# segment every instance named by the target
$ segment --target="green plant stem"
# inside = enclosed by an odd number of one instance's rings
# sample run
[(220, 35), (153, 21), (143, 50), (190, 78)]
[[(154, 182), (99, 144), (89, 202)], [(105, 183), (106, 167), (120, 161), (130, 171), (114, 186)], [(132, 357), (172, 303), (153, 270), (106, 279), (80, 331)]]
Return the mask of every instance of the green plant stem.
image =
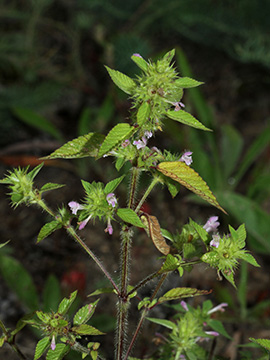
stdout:
[[(125, 355), (124, 360), (127, 360), (130, 353), (135, 343), (137, 337), (143, 325), (145, 318), (147, 314), (151, 309), (147, 308), (145, 308), (142, 312), (141, 316), (135, 331), (134, 333), (128, 349)], [(150, 303), (152, 302), (163, 284), (168, 274), (163, 274), (163, 275), (159, 281), (150, 299)]]
[(121, 265), (120, 263), (121, 268), (120, 283), (121, 283), (120, 294), (118, 302), (117, 336), (116, 351), (116, 359), (121, 360), (123, 356), (125, 349), (125, 340), (127, 328), (127, 321), (129, 304), (129, 300), (127, 294), (128, 283), (129, 277), (129, 262), (131, 241), (133, 232), (130, 228), (125, 225), (123, 225), (121, 233)]
[(146, 199), (157, 183), (161, 182), (160, 181), (158, 177), (154, 177), (148, 188), (146, 190), (143, 196), (140, 201), (135, 210), (136, 213), (138, 213), (138, 212)]
[[(116, 291), (118, 295), (120, 295), (120, 291), (118, 287), (112, 278), (112, 277), (105, 268), (101, 262), (97, 257), (88, 247), (84, 242), (79, 236), (71, 225), (66, 225), (65, 228), (66, 230), (75, 240), (87, 253), (92, 259), (100, 269), (108, 280), (109, 280), (113, 287)], [(43, 200), (39, 200), (39, 204), (42, 208), (44, 210), (52, 216), (52, 217), (57, 218), (57, 217), (53, 211), (47, 206)]]
[(138, 167), (133, 167), (132, 170), (131, 181), (129, 194), (128, 207), (129, 208), (133, 209), (134, 207), (135, 198), (137, 186), (138, 186), (140, 173), (140, 169), (136, 168)]

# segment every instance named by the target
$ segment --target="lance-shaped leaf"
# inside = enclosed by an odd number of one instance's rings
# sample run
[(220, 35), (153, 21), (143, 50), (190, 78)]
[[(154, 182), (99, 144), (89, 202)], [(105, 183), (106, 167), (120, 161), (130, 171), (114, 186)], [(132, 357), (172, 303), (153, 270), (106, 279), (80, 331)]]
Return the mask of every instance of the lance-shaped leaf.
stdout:
[(130, 95), (133, 91), (135, 89), (136, 85), (135, 81), (126, 75), (116, 70), (114, 70), (110, 68), (107, 66), (105, 66), (112, 80), (121, 90)]
[(132, 209), (126, 208), (121, 208), (117, 210), (117, 214), (123, 221), (138, 227), (143, 228), (144, 228), (144, 225), (138, 215)]
[(48, 191), (55, 190), (65, 186), (65, 184), (64, 184), (49, 183), (45, 184), (40, 190), (40, 194), (41, 193)]
[(95, 296), (106, 293), (114, 293), (115, 290), (112, 288), (102, 288), (95, 290), (95, 291), (88, 295), (88, 297), (93, 296)]
[(207, 131), (212, 131), (212, 130), (206, 127), (190, 114), (183, 110), (173, 111), (175, 110), (170, 110), (165, 114), (171, 119), (182, 123), (189, 126), (199, 129)]
[(58, 149), (51, 154), (42, 159), (54, 159), (59, 158), (70, 159), (81, 158), (89, 156), (93, 157), (97, 156), (100, 145), (105, 137), (103, 134), (93, 133), (89, 133), (79, 137), (72, 140), (68, 142)]
[(161, 297), (158, 299), (158, 303), (162, 303), (166, 301), (181, 299), (183, 298), (196, 296), (209, 294), (210, 292), (206, 290), (199, 290), (195, 288), (188, 288), (182, 287), (184, 288), (176, 288), (172, 289), (167, 292)]
[(118, 186), (122, 181), (124, 179), (125, 175), (122, 175), (122, 176), (115, 179), (106, 184), (104, 191), (106, 195), (107, 194), (112, 193)]
[(59, 229), (63, 226), (58, 221), (54, 220), (44, 225), (41, 229), (38, 235), (37, 242), (38, 243), (42, 240), (47, 237), (51, 234), (58, 229)]
[(92, 326), (86, 324), (82, 324), (82, 325), (72, 327), (71, 330), (73, 332), (80, 335), (100, 335), (105, 334)]
[(204, 83), (196, 80), (189, 77), (181, 77), (175, 81), (175, 85), (176, 85), (182, 88), (191, 88), (199, 86), (200, 85)]
[(190, 225), (192, 225), (192, 226), (195, 230), (199, 236), (202, 240), (203, 242), (207, 242), (208, 238), (208, 234), (206, 230), (201, 226), (195, 222), (190, 218), (189, 221)]
[(221, 321), (213, 319), (209, 319), (207, 322), (207, 326), (208, 324), (213, 330), (226, 337), (229, 339), (232, 339), (230, 335), (228, 334)]
[(49, 336), (47, 336), (38, 341), (38, 342), (35, 349), (35, 353), (34, 360), (36, 360), (40, 358), (45, 351), (49, 348), (51, 341), (51, 340)]
[(57, 312), (63, 315), (65, 315), (68, 311), (75, 299), (77, 295), (77, 290), (70, 294), (69, 298), (64, 298), (61, 302), (58, 307), (58, 311)]
[(98, 153), (98, 157), (101, 157), (106, 154), (111, 150), (130, 136), (134, 130), (135, 129), (128, 124), (126, 123), (119, 123), (121, 124), (117, 124), (114, 128), (113, 127), (106, 137), (101, 146)]
[(80, 325), (86, 323), (92, 316), (96, 308), (97, 304), (99, 300), (98, 300), (93, 303), (89, 304), (88, 304), (79, 309), (74, 316), (73, 320), (73, 324), (76, 325)]
[(145, 226), (145, 230), (153, 242), (155, 246), (161, 253), (165, 255), (169, 254), (170, 250), (170, 247), (166, 242), (163, 236), (162, 235), (160, 226), (157, 218), (154, 216), (145, 213), (140, 216), (141, 220)]
[(149, 116), (150, 112), (150, 106), (148, 102), (144, 102), (140, 107), (138, 110), (137, 115), (137, 122), (139, 126), (142, 126), (147, 120)]
[(55, 350), (50, 349), (47, 354), (46, 359), (47, 360), (62, 360), (66, 354), (70, 351), (70, 346), (62, 343), (57, 343), (56, 346)]
[(149, 65), (142, 57), (137, 55), (133, 55), (132, 57), (131, 55), (131, 58), (136, 64), (140, 69), (146, 72), (148, 68)]
[(160, 325), (170, 329), (173, 330), (173, 329), (177, 329), (177, 325), (171, 321), (164, 319), (153, 318), (147, 317), (146, 319), (152, 322)]
[(191, 168), (183, 162), (177, 161), (175, 162), (163, 162), (158, 165), (157, 169), (166, 176), (169, 177), (178, 182), (205, 200), (225, 213), (227, 212), (220, 206), (215, 197), (204, 180)]

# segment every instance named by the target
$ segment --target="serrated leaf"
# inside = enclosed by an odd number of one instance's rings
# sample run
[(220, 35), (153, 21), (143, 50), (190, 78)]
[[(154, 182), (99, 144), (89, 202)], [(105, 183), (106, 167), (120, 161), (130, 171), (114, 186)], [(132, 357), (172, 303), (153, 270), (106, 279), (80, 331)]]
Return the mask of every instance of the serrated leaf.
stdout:
[(169, 64), (170, 64), (175, 54), (175, 49), (173, 49), (171, 50), (164, 55), (163, 60), (167, 61), (168, 63)]
[(82, 324), (82, 325), (72, 327), (71, 330), (77, 334), (82, 335), (101, 335), (105, 334), (92, 326), (86, 324)]
[(13, 108), (13, 113), (21, 120), (25, 123), (37, 129), (45, 132), (51, 135), (58, 140), (62, 142), (63, 140), (62, 134), (60, 132), (52, 123), (42, 116), (27, 108), (15, 107), (17, 108)]
[(256, 267), (260, 267), (260, 266), (255, 259), (250, 253), (244, 252), (243, 251), (239, 254), (239, 258), (247, 262)]
[(183, 110), (177, 110), (179, 111), (172, 110), (168, 110), (166, 114), (170, 119), (177, 121), (189, 126), (199, 129), (207, 131), (212, 131), (212, 130), (206, 127), (190, 114)]
[(58, 308), (57, 312), (63, 315), (65, 315), (68, 311), (70, 307), (74, 301), (77, 295), (77, 290), (72, 293), (71, 293), (69, 298), (64, 298), (59, 305)]
[(175, 81), (175, 85), (176, 85), (182, 88), (191, 88), (196, 87), (204, 83), (203, 82), (198, 81), (189, 77), (181, 77)]
[(208, 234), (206, 230), (201, 226), (195, 222), (190, 218), (189, 221), (192, 226), (204, 243), (205, 242), (208, 240)]
[(37, 242), (38, 243), (42, 240), (47, 237), (51, 234), (58, 229), (60, 229), (62, 226), (58, 221), (54, 220), (44, 225), (41, 229), (38, 235)]
[(239, 248), (243, 248), (245, 246), (246, 234), (245, 224), (240, 225), (239, 227), (236, 231), (237, 235), (237, 239), (239, 246)]
[(153, 242), (155, 246), (161, 253), (165, 255), (169, 254), (170, 250), (170, 247), (166, 242), (162, 235), (159, 223), (157, 218), (154, 216), (145, 213), (140, 216), (140, 218), (145, 227), (145, 230)]
[(226, 212), (218, 203), (215, 197), (204, 180), (191, 168), (183, 162), (178, 161), (174, 162), (163, 162), (158, 165), (157, 169), (166, 176), (169, 177), (178, 182), (208, 202), (222, 211), (226, 214)]
[(55, 350), (50, 349), (47, 354), (46, 359), (47, 360), (62, 360), (65, 355), (70, 351), (70, 347), (71, 346), (60, 343), (57, 343), (56, 346)]
[(140, 56), (133, 55), (132, 57), (131, 55), (131, 58), (136, 64), (140, 69), (146, 72), (148, 68), (149, 64)]
[(179, 260), (174, 257), (173, 255), (169, 254), (168, 254), (165, 261), (162, 266), (158, 272), (158, 274), (161, 274), (176, 270), (178, 268), (179, 264)]
[(65, 144), (61, 147), (56, 150), (51, 154), (41, 159), (57, 159), (55, 158), (71, 159), (82, 158), (90, 156), (93, 157), (97, 156), (100, 145), (103, 141), (105, 137), (103, 134), (93, 133), (88, 133), (88, 134), (81, 136), (70, 141)]
[(114, 291), (114, 289), (112, 288), (101, 288), (94, 291), (94, 292), (88, 295), (88, 297), (93, 296), (95, 296), (106, 293), (113, 293)]
[(51, 342), (51, 340), (49, 336), (47, 336), (38, 341), (38, 342), (35, 349), (35, 353), (34, 360), (35, 360), (39, 359), (42, 355), (48, 348)]
[(270, 340), (268, 339), (261, 339), (249, 338), (249, 340), (255, 343), (256, 343), (264, 348), (269, 351), (270, 351)]
[(117, 214), (123, 221), (138, 227), (143, 228), (144, 228), (144, 225), (138, 215), (132, 209), (126, 208), (121, 208), (117, 210)]
[(43, 192), (57, 189), (61, 188), (65, 186), (65, 184), (64, 184), (48, 183), (43, 186), (42, 187), (40, 190), (41, 193), (43, 193)]
[(144, 102), (140, 107), (138, 110), (137, 115), (137, 123), (140, 127), (141, 126), (148, 120), (150, 113), (150, 106), (148, 102)]
[(172, 330), (177, 328), (177, 325), (171, 321), (164, 319), (160, 319), (148, 317), (146, 319), (150, 321), (159, 325), (161, 325), (171, 330)]
[(215, 331), (229, 339), (232, 339), (230, 335), (227, 332), (222, 323), (218, 320), (213, 319), (209, 319), (207, 322), (208, 325)]
[(133, 127), (126, 123), (119, 123), (114, 127), (112, 128), (104, 140), (99, 150), (98, 155), (99, 158), (106, 154), (131, 135), (134, 129)]
[(233, 272), (229, 273), (222, 272), (222, 274), (225, 278), (227, 280), (233, 285), (236, 290), (236, 284), (235, 284)]
[(119, 185), (125, 177), (125, 175), (122, 175), (122, 176), (115, 179), (106, 184), (104, 191), (106, 195), (107, 194), (112, 193)]
[(167, 301), (181, 299), (183, 298), (197, 296), (209, 294), (209, 291), (205, 290), (199, 290), (195, 288), (187, 288), (184, 287), (180, 288), (176, 288), (172, 289), (167, 292), (161, 297), (158, 299), (158, 303), (162, 303)]
[(79, 309), (74, 316), (73, 320), (73, 324), (76, 325), (80, 325), (86, 323), (92, 316), (93, 315), (96, 308), (97, 304), (99, 300), (96, 301), (96, 302), (89, 304), (86, 305)]
[(105, 66), (112, 80), (121, 90), (130, 95), (134, 90), (136, 86), (136, 85), (135, 81), (126, 75), (116, 70), (114, 70), (110, 68), (107, 66)]

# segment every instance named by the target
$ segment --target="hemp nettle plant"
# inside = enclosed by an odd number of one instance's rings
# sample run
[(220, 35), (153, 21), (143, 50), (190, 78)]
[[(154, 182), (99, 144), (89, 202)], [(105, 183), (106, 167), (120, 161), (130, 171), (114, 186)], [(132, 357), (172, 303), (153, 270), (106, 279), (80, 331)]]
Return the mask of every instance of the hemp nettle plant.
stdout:
[[(43, 166), (38, 166), (32, 170), (18, 168), (8, 173), (1, 183), (9, 186), (12, 206), (16, 208), (19, 204), (36, 205), (51, 216), (52, 220), (44, 225), (38, 235), (37, 242), (41, 241), (58, 229), (63, 228), (87, 253), (110, 282), (110, 288), (98, 289), (91, 296), (111, 292), (117, 299), (117, 323), (115, 341), (115, 359), (120, 360), (134, 359), (131, 355), (135, 342), (146, 319), (164, 326), (170, 330), (154, 359), (209, 359), (207, 351), (201, 347), (202, 341), (222, 334), (228, 336), (220, 321), (212, 319), (211, 314), (216, 311), (224, 311), (226, 302), (214, 307), (209, 299), (204, 302), (202, 308), (192, 308), (182, 299), (210, 293), (208, 290), (199, 290), (195, 288), (175, 287), (162, 294), (162, 286), (170, 273), (177, 271), (181, 277), (199, 263), (203, 263), (215, 269), (219, 278), (225, 278), (235, 287), (234, 273), (239, 261), (243, 260), (255, 266), (259, 266), (253, 256), (244, 249), (246, 236), (245, 226), (241, 225), (237, 230), (229, 226), (229, 233), (223, 235), (218, 232), (218, 216), (213, 216), (202, 226), (191, 219), (175, 235), (160, 227), (158, 219), (142, 210), (145, 201), (154, 188), (160, 186), (167, 187), (173, 198), (178, 194), (181, 185), (187, 188), (222, 212), (227, 213), (220, 205), (204, 180), (192, 168), (192, 151), (183, 151), (181, 156), (159, 148), (148, 146), (148, 140), (163, 128), (163, 119), (166, 117), (202, 131), (211, 131), (186, 111), (181, 101), (184, 89), (199, 86), (201, 83), (193, 79), (179, 76), (172, 63), (174, 49), (155, 63), (145, 60), (138, 54), (133, 54), (132, 59), (143, 72), (135, 80), (118, 71), (106, 67), (113, 82), (128, 95), (132, 102), (132, 112), (130, 123), (120, 123), (113, 127), (106, 136), (98, 133), (90, 133), (70, 141), (44, 159), (93, 157), (97, 160), (110, 155), (120, 176), (106, 183), (81, 181), (85, 194), (81, 204), (73, 199), (66, 206), (53, 211), (42, 198), (45, 192), (55, 190), (63, 186), (55, 183), (48, 183), (39, 189), (34, 186), (34, 179)], [(101, 331), (87, 324), (98, 305), (98, 299), (80, 308), (71, 321), (66, 314), (76, 297), (76, 291), (62, 300), (56, 312), (48, 312), (37, 311), (33, 314), (28, 315), (19, 322), (15, 330), (11, 331), (0, 322), (3, 334), (0, 340), (1, 346), (5, 342), (9, 343), (22, 359), (26, 359), (15, 342), (15, 336), (22, 327), (29, 324), (41, 330), (43, 337), (36, 345), (34, 360), (38, 359), (47, 351), (46, 360), (61, 360), (71, 349), (80, 352), (83, 358), (88, 357), (94, 360), (106, 358), (98, 342), (89, 341), (86, 345), (82, 345), (81, 338), (87, 335), (104, 335)], [(96, 219), (105, 224), (105, 232), (112, 236), (115, 226), (120, 228), (119, 250), (120, 264), (120, 277), (117, 282), (93, 252), (80, 237), (80, 230)], [(130, 284), (130, 256), (133, 238), (136, 228), (143, 228), (161, 254), (157, 262), (157, 269), (136, 284)], [(173, 300), (179, 300), (179, 319), (172, 321), (148, 317), (150, 310), (161, 304)], [(128, 324), (129, 307), (132, 301), (138, 302), (139, 320), (136, 329), (131, 329)], [(120, 207), (126, 201), (117, 197), (117, 188), (126, 176), (130, 178), (130, 185), (127, 194), (127, 207)], [(152, 180), (137, 201), (136, 196), (141, 172), (146, 172)], [(139, 299), (140, 289), (150, 282), (153, 286), (151, 294), (147, 298)]]

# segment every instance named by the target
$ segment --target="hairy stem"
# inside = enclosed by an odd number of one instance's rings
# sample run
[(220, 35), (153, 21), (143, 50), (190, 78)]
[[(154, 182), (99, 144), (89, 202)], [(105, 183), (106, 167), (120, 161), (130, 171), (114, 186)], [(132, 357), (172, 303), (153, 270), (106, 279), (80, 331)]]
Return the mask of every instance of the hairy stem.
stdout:
[(148, 188), (146, 190), (143, 196), (140, 201), (135, 210), (136, 213), (138, 213), (143, 204), (150, 193), (155, 186), (156, 184), (160, 182), (158, 177), (154, 177)]
[[(130, 353), (135, 343), (137, 337), (144, 322), (146, 316), (150, 309), (149, 308), (145, 308), (142, 312), (141, 316), (136, 328), (129, 346), (124, 358), (124, 360), (127, 360)], [(156, 287), (150, 299), (150, 303), (154, 299), (164, 282), (168, 274), (163, 274), (163, 275), (156, 286)]]
[(117, 331), (116, 356), (116, 360), (121, 360), (125, 351), (125, 340), (127, 329), (127, 320), (128, 316), (129, 300), (127, 294), (128, 285), (129, 277), (129, 268), (130, 248), (133, 231), (128, 227), (125, 224), (122, 228), (121, 235), (122, 242), (121, 243), (121, 267), (120, 284), (121, 282), (120, 294), (118, 302), (118, 308)]
[(133, 209), (134, 207), (135, 197), (138, 184), (139, 183), (140, 169), (136, 168), (138, 167), (133, 167), (132, 170), (131, 182), (130, 187), (128, 204), (128, 208), (129, 208)]

